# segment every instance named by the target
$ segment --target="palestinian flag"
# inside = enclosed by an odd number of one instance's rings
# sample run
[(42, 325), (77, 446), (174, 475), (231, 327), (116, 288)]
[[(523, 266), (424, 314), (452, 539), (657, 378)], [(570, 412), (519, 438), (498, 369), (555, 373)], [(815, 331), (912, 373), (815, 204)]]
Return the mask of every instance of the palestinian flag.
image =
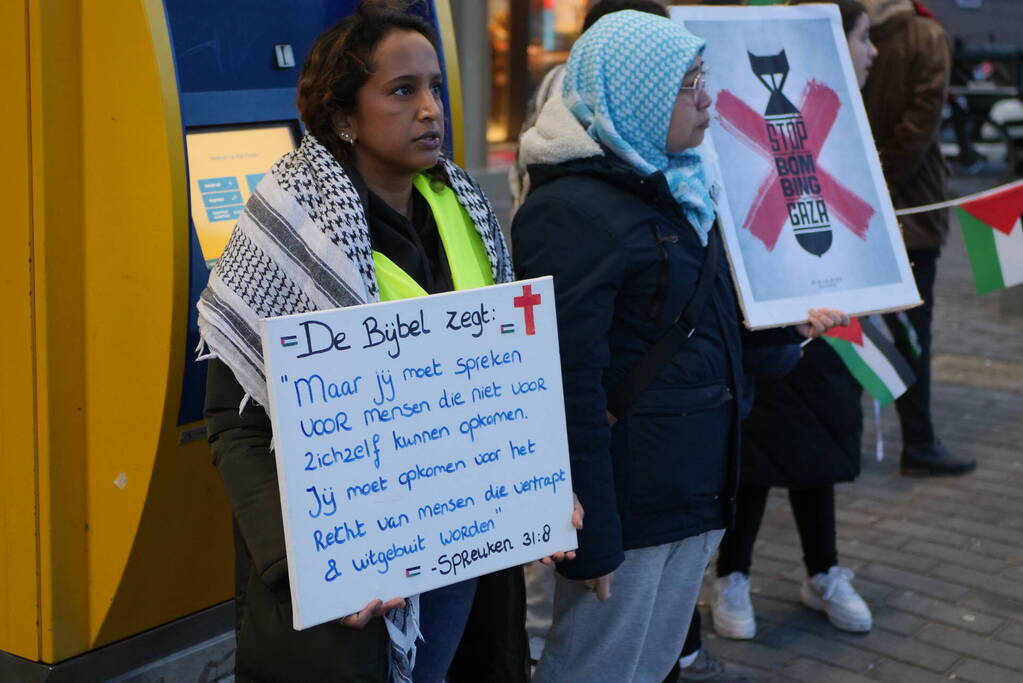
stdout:
[(957, 211), (973, 272), (978, 295), (1023, 283), (1023, 227), (1020, 222), (1023, 211), (1023, 181), (1018, 181), (959, 205)]
[[(919, 359), (921, 355), (922, 351), (919, 338), (913, 325), (905, 311), (898, 311), (893, 316), (895, 323), (889, 327), (894, 329), (894, 331), (900, 341), (903, 341), (909, 349), (913, 359)], [(880, 321), (879, 316), (873, 316), (874, 320)]]
[(851, 373), (881, 405), (887, 405), (903, 394), (915, 378), (907, 363), (888, 338), (867, 319), (852, 318), (849, 326), (833, 328), (822, 337), (839, 355)]

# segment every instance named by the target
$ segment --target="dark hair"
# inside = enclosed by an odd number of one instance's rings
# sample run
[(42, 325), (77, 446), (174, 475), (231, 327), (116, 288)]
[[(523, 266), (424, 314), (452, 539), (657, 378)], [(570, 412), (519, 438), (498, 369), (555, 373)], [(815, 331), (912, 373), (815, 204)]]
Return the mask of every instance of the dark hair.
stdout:
[(858, 0), (789, 0), (788, 5), (806, 4), (811, 2), (816, 3), (824, 3), (835, 4), (838, 6), (842, 19), (843, 31), (847, 35), (852, 31), (857, 21), (861, 15), (866, 14), (866, 9), (862, 3)]
[(393, 31), (411, 31), (420, 33), (439, 51), (436, 38), (430, 26), (420, 17), (407, 12), (410, 3), (384, 0), (362, 0), (354, 13), (340, 20), (317, 37), (311, 47), (298, 82), (296, 104), (303, 122), (309, 132), (343, 164), (350, 164), (353, 160), (351, 145), (342, 141), (334, 127), (334, 120), (337, 114), (349, 114), (356, 110), (358, 90), (369, 80), (373, 71), (372, 56), (378, 44)]
[(653, 0), (598, 0), (588, 11), (584, 19), (583, 28), (584, 32), (605, 15), (618, 11), (633, 10), (654, 14), (667, 18), (668, 13), (664, 6)]

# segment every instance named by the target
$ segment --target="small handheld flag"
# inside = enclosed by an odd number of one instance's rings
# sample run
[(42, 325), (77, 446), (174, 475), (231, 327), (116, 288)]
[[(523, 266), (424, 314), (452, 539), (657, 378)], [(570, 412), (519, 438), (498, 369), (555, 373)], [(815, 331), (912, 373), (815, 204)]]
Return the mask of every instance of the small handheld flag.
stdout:
[(905, 360), (891, 342), (868, 319), (852, 318), (849, 326), (833, 328), (822, 337), (840, 356), (850, 372), (881, 405), (887, 405), (903, 394), (916, 379)]

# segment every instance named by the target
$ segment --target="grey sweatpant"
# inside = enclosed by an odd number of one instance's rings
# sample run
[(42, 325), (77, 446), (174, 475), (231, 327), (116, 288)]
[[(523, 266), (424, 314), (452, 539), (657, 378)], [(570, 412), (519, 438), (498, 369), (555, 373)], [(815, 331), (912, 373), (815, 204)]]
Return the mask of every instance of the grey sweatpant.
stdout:
[(669, 673), (682, 648), (699, 591), (703, 574), (723, 535), (723, 530), (714, 530), (681, 541), (626, 551), (624, 563), (615, 571), (609, 601), (602, 602), (579, 581), (566, 580), (559, 575), (556, 580), (553, 623), (533, 679), (534, 683), (659, 683)]

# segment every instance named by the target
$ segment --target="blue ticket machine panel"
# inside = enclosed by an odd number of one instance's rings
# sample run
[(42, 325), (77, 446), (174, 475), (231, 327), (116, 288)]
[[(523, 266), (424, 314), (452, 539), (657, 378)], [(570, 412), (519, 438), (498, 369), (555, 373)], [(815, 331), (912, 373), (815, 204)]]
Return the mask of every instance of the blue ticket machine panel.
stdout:
[[(165, 0), (165, 4), (178, 77), (184, 138), (186, 142), (190, 212), (190, 300), (185, 372), (178, 422), (182, 426), (201, 421), (205, 379), (205, 363), (194, 361), (198, 337), (195, 304), (248, 199), (260, 179), (278, 158), (298, 145), (303, 133), (295, 103), (295, 88), (311, 44), (322, 31), (354, 10), (358, 0), (217, 0)], [(444, 0), (414, 3), (410, 10), (421, 15), (433, 26), (440, 40), (448, 39), (453, 56), (453, 36), (443, 34), (438, 7)], [(452, 128), (448, 119), (446, 149), (451, 154)], [(202, 428), (181, 432), (201, 439)], [(449, 117), (448, 95), (445, 90), (445, 113)]]

